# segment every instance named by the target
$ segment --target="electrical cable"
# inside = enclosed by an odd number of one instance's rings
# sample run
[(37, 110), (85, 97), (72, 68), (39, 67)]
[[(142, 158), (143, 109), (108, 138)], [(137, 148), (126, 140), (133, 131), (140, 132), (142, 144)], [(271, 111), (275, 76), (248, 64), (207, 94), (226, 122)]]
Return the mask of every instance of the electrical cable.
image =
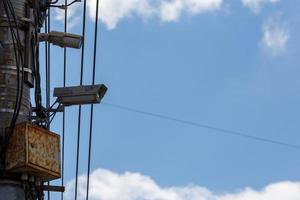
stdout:
[[(86, 196), (86, 200), (90, 199), (89, 198), (89, 193), (90, 179), (91, 161), (92, 144), (93, 130), (93, 121), (94, 105), (92, 104), (90, 108), (90, 118), (89, 137), (88, 156), (88, 164), (87, 181)], [(93, 64), (92, 81), (92, 85), (96, 84), (95, 83), (96, 69), (97, 48), (98, 34), (98, 28), (99, 10), (99, 0), (97, 0), (96, 3), (96, 10), (95, 21), (94, 40), (94, 45)]]
[(59, 101), (57, 100), (55, 100), (53, 104), (48, 108), (50, 109), (47, 109), (47, 112), (51, 112), (51, 111), (56, 103)]
[(17, 107), (19, 99), (19, 93), (20, 91), (19, 87), (20, 83), (20, 69), (18, 56), (16, 44), (15, 39), (15, 35), (14, 30), (12, 26), (12, 21), (11, 23), (10, 15), (7, 3), (7, 0), (3, 0), (3, 4), (6, 16), (7, 16), (10, 30), (12, 37), (13, 47), (15, 56), (17, 71), (17, 88), (15, 104), (13, 115), (10, 126), (10, 131), (9, 135), (12, 132), (15, 125), (15, 116), (17, 111)]
[(15, 126), (15, 117), (17, 110), (17, 106), (19, 99), (19, 83), (20, 79), (19, 76), (20, 70), (18, 58), (17, 54), (17, 50), (14, 35), (15, 37), (13, 30), (9, 13), (6, 0), (3, 0), (3, 6), (8, 19), (10, 31), (12, 36), (13, 46), (15, 56), (17, 71), (17, 90), (15, 103), (14, 112), (11, 120), (10, 127), (8, 134), (4, 139), (1, 149), (1, 157), (2, 161), (5, 161), (5, 156), (4, 152), (6, 151), (7, 142), (13, 131), (13, 127)]
[[(79, 163), (80, 144), (81, 126), (81, 109), (82, 111), (81, 105), (79, 105), (78, 118), (78, 126), (77, 139), (77, 143), (76, 162), (76, 168), (75, 187), (75, 200), (77, 200), (78, 184)], [(81, 55), (81, 62), (80, 79), (80, 83), (81, 87), (83, 83), (83, 77), (84, 63), (85, 45), (85, 40), (86, 22), (86, 9), (87, 5), (86, 1), (88, 0), (84, 0), (83, 12), (83, 16), (82, 33), (83, 41)]]
[[(1, 154), (6, 151), (5, 150), (8, 142), (11, 136), (19, 115), (22, 103), (23, 93), (23, 86), (25, 78), (24, 77), (24, 68), (25, 68), (22, 54), (23, 54), (22, 50), (22, 46), (20, 38), (18, 22), (16, 18), (16, 14), (15, 13), (14, 8), (10, 0), (3, 0), (3, 5), (8, 21), (9, 27), (12, 37), (13, 46), (15, 57), (17, 72), (17, 79), (16, 98), (14, 110), (10, 125), (9, 131), (4, 140), (4, 144), (2, 145)], [(12, 25), (12, 19), (15, 25), (16, 33), (13, 26)], [(20, 83), (20, 69), (22, 75)], [(20, 61), (21, 63), (21, 69), (20, 66)], [(12, 17), (13, 19), (9, 18)]]
[[(31, 44), (31, 51), (33, 63), (33, 74), (35, 77), (35, 90), (34, 94), (36, 106), (36, 114), (39, 118), (39, 120), (44, 120), (46, 117), (45, 110), (42, 105), (41, 100), (41, 96), (40, 77), (40, 73), (39, 68), (40, 70), (38, 58), (39, 54), (39, 49), (34, 41), (36, 36), (34, 35), (32, 35)], [(54, 102), (50, 109), (54, 106), (56, 102)], [(49, 111), (48, 109), (47, 111)]]
[(54, 0), (56, 1), (51, 2), (53, 1), (50, 1), (50, 4), (55, 4), (59, 2), (59, 0)]
[(79, 0), (73, 0), (71, 3), (62, 5), (51, 5), (48, 7), (53, 7), (62, 9), (66, 10), (67, 8), (75, 3), (80, 2)]
[[(63, 116), (62, 139), (62, 169), (61, 186), (65, 185), (64, 184), (64, 166), (65, 148), (65, 125), (66, 117), (65, 112), (63, 112)], [(63, 87), (66, 87), (66, 72), (67, 64), (67, 48), (64, 48), (64, 53), (63, 76)], [(68, 14), (67, 9), (65, 9), (64, 24), (64, 30), (65, 34), (67, 32)], [(65, 199), (64, 198), (64, 194), (62, 192), (61, 194), (61, 200)], [(65, 5), (69, 4), (68, 3), (68, 0), (65, 0)]]
[[(35, 86), (35, 90), (34, 94), (36, 107), (36, 113), (39, 118), (39, 121), (44, 121), (47, 117), (44, 107), (42, 105), (41, 83), (40, 71), (39, 54), (39, 38), (38, 34), (40, 31), (40, 24), (43, 23), (43, 19), (41, 19), (41, 13), (39, 4), (38, 0), (32, 0), (33, 11), (34, 19), (34, 34), (35, 42), (36, 43), (32, 44), (32, 49), (34, 45), (35, 51), (35, 55), (34, 53), (35, 59), (32, 61), (35, 61)], [(47, 43), (45, 43), (45, 53), (46, 69), (47, 67)], [(45, 21), (45, 32), (47, 32), (47, 21)]]
[[(48, 49), (47, 54), (48, 52), (48, 61), (47, 59), (48, 65), (47, 63), (48, 69), (47, 67), (46, 71), (46, 105), (47, 110), (50, 106), (50, 93), (51, 85), (50, 87), (51, 81), (51, 46), (49, 42), (47, 47)], [(51, 30), (51, 10), (52, 9), (48, 8), (48, 14), (47, 18), (48, 22), (48, 34)], [(47, 113), (48, 117), (48, 130), (50, 129), (50, 125), (51, 121), (49, 121), (49, 113)], [(47, 192), (48, 200), (52, 199), (51, 198), (51, 194), (50, 191)], [(50, 181), (47, 182), (48, 186), (50, 185)]]
[[(57, 109), (55, 111), (53, 111), (53, 113), (51, 115), (49, 115), (49, 118), (51, 118), (49, 122), (49, 127), (51, 124), (56, 115), (58, 110), (59, 110), (59, 108), (60, 108), (61, 104), (58, 105)], [(51, 117), (52, 117), (52, 118)]]
[[(39, 117), (39, 118), (37, 121), (37, 125), (42, 125), (40, 121), (41, 119), (40, 117), (42, 116), (44, 117), (45, 115), (43, 107), (41, 105), (41, 95), (40, 80), (39, 63), (36, 63), (36, 58), (35, 53), (39, 54), (38, 53), (37, 46), (36, 47), (34, 41), (36, 36), (32, 35), (31, 42), (31, 51), (33, 63), (33, 74), (35, 77), (35, 97), (36, 107), (35, 111), (38, 118)], [(56, 100), (51, 107), (47, 110), (49, 112), (57, 102)], [(35, 48), (37, 49), (34, 49)]]
[[(45, 72), (46, 76), (45, 74), (46, 78), (45, 76), (46, 80), (46, 94), (45, 92), (46, 99), (46, 103), (47, 101), (47, 94), (48, 92), (47, 81), (48, 83), (47, 79), (48, 75), (47, 77), (48, 67), (48, 43), (46, 40), (45, 44), (45, 48), (44, 46), (45, 52)], [(48, 30), (48, 15), (46, 16), (45, 25), (45, 31), (44, 31), (46, 35), (49, 31)], [(50, 200), (50, 194), (48, 190), (47, 195), (47, 200)], [(47, 115), (47, 125), (46, 125), (48, 129), (49, 119)], [(46, 183), (49, 185), (49, 182)]]
[(25, 66), (24, 61), (22, 54), (23, 54), (22, 50), (22, 46), (19, 31), (18, 20), (17, 20), (15, 12), (12, 4), (10, 0), (7, 0), (8, 6), (9, 9), (12, 15), (16, 28), (16, 36), (17, 45), (19, 52), (18, 56), (19, 55), (21, 62), (22, 71), (21, 82), (21, 86), (20, 90), (19, 101), (17, 106), (17, 110), (14, 123), (16, 123), (17, 119), (18, 118), (22, 103), (23, 97), (23, 87), (25, 79), (24, 74), (24, 70)]
[(177, 122), (178, 123), (196, 127), (215, 131), (217, 133), (222, 133), (228, 135), (235, 136), (243, 138), (254, 141), (257, 141), (280, 146), (298, 150), (300, 150), (300, 145), (292, 144), (279, 141), (257, 136), (252, 135), (236, 131), (220, 128), (208, 125), (181, 119), (176, 118), (165, 115), (155, 113), (136, 109), (120, 105), (108, 103), (106, 102), (102, 102), (102, 104), (111, 107), (131, 112), (149, 116), (166, 120), (171, 121)]
[[(51, 50), (51, 46), (49, 42), (47, 44), (47, 57), (46, 74), (46, 108), (49, 109), (50, 107), (50, 91), (51, 85), (50, 87), (51, 81)], [(47, 27), (47, 32), (48, 34), (51, 30), (51, 11), (49, 7), (48, 11), (47, 22), (48, 20)], [(48, 116), (49, 118), (49, 114), (47, 114)], [(50, 128), (49, 126), (48, 129)]]
[(13, 16), (14, 14), (11, 10), (9, 6), (9, 0), (4, 0), (3, 2), (5, 11), (7, 16), (11, 33), (12, 37), (14, 50), (16, 63), (17, 71), (17, 85), (16, 102), (15, 104), (13, 116), (11, 122), (10, 131), (9, 136), (13, 130), (14, 127), (16, 122), (18, 105), (19, 104), (20, 88), (20, 73), (19, 58), (18, 56), (20, 52), (17, 53), (18, 50), (19, 52), (19, 47), (16, 47), (20, 44), (16, 43), (18, 44), (15, 43), (18, 42), (16, 34), (14, 31), (14, 29), (12, 26), (12, 22), (10, 18), (10, 14), (11, 15)]

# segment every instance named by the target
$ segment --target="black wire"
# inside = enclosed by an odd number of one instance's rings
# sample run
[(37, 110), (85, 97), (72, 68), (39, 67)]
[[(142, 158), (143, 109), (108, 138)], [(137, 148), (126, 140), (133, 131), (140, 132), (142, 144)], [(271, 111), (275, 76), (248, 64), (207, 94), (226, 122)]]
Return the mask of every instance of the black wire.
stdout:
[(55, 111), (53, 111), (53, 112), (50, 116), (49, 114), (49, 119), (51, 116), (50, 122), (49, 120), (49, 124), (50, 126), (57, 113), (61, 105), (60, 103)]
[(17, 106), (19, 99), (19, 85), (20, 77), (19, 79), (20, 70), (18, 58), (16, 45), (15, 41), (14, 34), (13, 30), (9, 13), (6, 0), (3, 1), (3, 6), (8, 19), (10, 30), (12, 37), (13, 43), (13, 47), (15, 56), (17, 71), (17, 90), (15, 103), (14, 112), (11, 120), (10, 127), (8, 134), (4, 139), (4, 141), (1, 148), (1, 157), (2, 161), (5, 161), (5, 153), (7, 146), (8, 141), (12, 134), (14, 126), (15, 126), (15, 117), (17, 110)]
[(58, 3), (59, 0), (55, 0), (54, 2), (50, 1), (50, 4), (54, 4)]
[[(94, 106), (92, 103), (90, 110), (90, 118), (89, 137), (88, 156), (88, 164), (87, 181), (86, 196), (86, 200), (90, 199), (89, 198), (89, 193), (90, 179), (91, 161), (92, 144), (93, 130), (93, 118)], [(96, 3), (96, 12), (95, 21), (94, 40), (94, 45), (93, 64), (92, 83), (93, 86), (95, 84), (96, 66), (97, 49), (98, 33), (98, 27), (99, 9), (99, 0), (97, 0)]]
[[(16, 61), (17, 75), (17, 90), (16, 97), (15, 106), (13, 114), (11, 121), (10, 128), (8, 134), (5, 139), (2, 148), (1, 154), (6, 151), (5, 150), (7, 145), (7, 142), (11, 136), (19, 115), (22, 103), (23, 93), (23, 85), (25, 80), (24, 75), (24, 68), (25, 68), (22, 53), (23, 55), (22, 48), (21, 39), (20, 39), (18, 22), (16, 18), (16, 14), (15, 13), (14, 8), (10, 0), (3, 0), (3, 6), (8, 20), (10, 31), (12, 36), (14, 52)], [(15, 24), (16, 33), (15, 33), (10, 17), (11, 15)], [(20, 61), (21, 63), (22, 74), (21, 83), (20, 82)]]
[[(47, 96), (48, 90), (47, 83), (47, 79), (48, 63), (48, 58), (49, 60), (48, 55), (48, 43), (46, 40), (44, 44), (45, 46), (44, 45), (45, 53), (45, 72), (46, 76), (45, 74), (46, 82), (46, 91), (45, 96)], [(45, 29), (44, 31), (46, 35), (49, 31), (48, 30), (48, 21), (46, 18), (45, 23)]]
[[(47, 43), (47, 56), (46, 79), (46, 108), (49, 109), (50, 107), (50, 87), (51, 79), (50, 81), (51, 75), (51, 57), (51, 47), (50, 43)], [(48, 34), (51, 30), (51, 14), (50, 7), (48, 11), (48, 16), (47, 21), (48, 19), (47, 27)]]
[[(36, 113), (39, 119), (45, 120), (47, 117), (44, 107), (42, 105), (41, 83), (40, 71), (39, 54), (39, 37), (38, 35), (40, 31), (40, 25), (43, 21), (41, 18), (42, 13), (41, 15), (40, 6), (38, 0), (32, 0), (33, 13), (34, 17), (34, 25), (35, 23), (34, 30), (34, 34), (35, 42), (36, 43), (32, 44), (32, 48), (35, 48), (35, 59), (33, 60), (35, 63), (35, 90), (34, 95), (36, 107)], [(47, 43), (45, 43), (45, 63), (47, 69)], [(45, 21), (45, 32), (47, 32), (47, 21)]]
[(87, 181), (86, 196), (86, 200), (90, 199), (89, 198), (89, 194), (90, 178), (91, 162), (91, 157), (92, 145), (93, 129), (93, 118), (94, 106), (92, 103), (90, 110), (90, 122), (89, 135), (89, 139), (88, 156), (88, 164)]
[(93, 62), (93, 66), (92, 81), (92, 85), (96, 84), (95, 83), (96, 67), (97, 50), (98, 33), (98, 27), (99, 11), (99, 0), (97, 0), (96, 3), (96, 13), (95, 22), (94, 39), (94, 47)]
[(192, 126), (211, 130), (216, 131), (216, 133), (222, 133), (228, 135), (236, 136), (251, 140), (258, 141), (271, 144), (294, 149), (299, 150), (300, 150), (300, 145), (292, 144), (279, 141), (261, 137), (256, 136), (247, 134), (241, 132), (225, 129), (212, 126), (198, 123), (181, 119), (179, 119), (172, 117), (164, 115), (136, 109), (120, 105), (108, 103), (106, 102), (102, 102), (102, 104), (111, 107), (116, 108), (127, 111), (145, 115), (154, 117), (175, 122)]
[(79, 2), (81, 1), (75, 0), (71, 2), (72, 3), (61, 5), (50, 5), (50, 7), (60, 8), (61, 9), (66, 9), (64, 10), (69, 9), (67, 8), (75, 3)]
[(59, 100), (55, 100), (53, 104), (47, 109), (47, 112), (51, 112), (51, 111), (55, 105), (58, 101)]
[[(40, 80), (39, 63), (35, 61), (40, 58), (35, 59), (37, 58), (36, 57), (35, 53), (36, 51), (38, 56), (38, 48), (39, 47), (35, 46), (34, 39), (35, 39), (33, 34), (31, 40), (31, 51), (33, 63), (33, 73), (35, 77), (35, 93), (36, 111), (36, 115), (39, 117), (41, 117), (41, 112), (43, 116), (44, 114), (45, 116), (43, 108), (41, 105), (41, 95)], [(45, 111), (50, 112), (51, 110), (57, 102), (58, 101), (55, 101), (48, 110)], [(33, 49), (36, 48), (36, 50)]]
[[(47, 58), (46, 79), (46, 108), (49, 109), (50, 107), (50, 88), (51, 68), (50, 63), (51, 65), (51, 47), (50, 43), (47, 43)], [(47, 28), (48, 34), (51, 30), (51, 11), (49, 7), (48, 12), (48, 14), (47, 18), (48, 22), (47, 24)], [(49, 118), (49, 113), (47, 113), (48, 123), (48, 127), (46, 128), (50, 129), (50, 124), (51, 122)], [(48, 200), (50, 200), (50, 191), (47, 192)], [(50, 183), (48, 180), (47, 184), (50, 185)]]
[[(77, 145), (76, 164), (76, 168), (75, 187), (75, 200), (77, 200), (78, 181), (79, 163), (80, 144), (81, 126), (81, 112), (82, 108), (80, 104), (79, 106), (78, 119), (78, 126), (77, 141)], [(83, 15), (83, 19), (82, 32), (83, 42), (81, 56), (81, 64), (80, 81), (80, 85), (84, 84), (83, 83), (83, 78), (84, 62), (85, 44), (85, 38), (86, 20), (86, 1), (88, 0), (84, 0)]]
[(15, 39), (15, 35), (14, 30), (12, 26), (12, 21), (11, 23), (10, 15), (7, 3), (7, 0), (3, 0), (3, 4), (5, 11), (6, 14), (8, 19), (10, 30), (12, 36), (14, 52), (15, 56), (17, 71), (17, 90), (15, 104), (14, 111), (10, 126), (10, 135), (13, 130), (14, 125), (15, 127), (15, 116), (17, 111), (17, 107), (19, 99), (19, 88), (20, 82), (19, 84), (20, 78), (20, 70), (19, 61), (18, 57), (16, 44)]
[[(62, 169), (61, 186), (65, 185), (64, 184), (64, 166), (65, 160), (64, 162), (65, 152), (65, 125), (66, 117), (65, 112), (63, 112), (63, 116), (62, 139)], [(66, 87), (66, 83), (67, 63), (67, 48), (64, 48), (64, 59), (63, 76), (63, 87)], [(65, 9), (64, 29), (65, 34), (67, 32), (68, 14), (67, 9)], [(65, 199), (64, 198), (64, 194), (62, 192), (61, 194), (61, 200)], [(68, 0), (65, 0), (65, 5), (69, 4), (68, 3)]]
[(79, 105), (78, 118), (78, 126), (77, 139), (77, 143), (76, 160), (76, 172), (75, 177), (76, 175), (75, 180), (75, 200), (77, 200), (77, 194), (78, 186), (78, 182), (79, 166), (79, 158), (80, 146), (81, 124), (81, 105)]
[[(47, 126), (48, 121), (46, 112), (49, 112), (49, 108), (47, 111), (42, 105), (41, 83), (40, 71), (39, 54), (39, 44), (38, 35), (40, 31), (40, 25), (41, 21), (40, 19), (41, 15), (39, 3), (37, 0), (33, 0), (32, 3), (34, 19), (34, 29), (31, 34), (32, 34), (31, 43), (32, 58), (33, 64), (33, 74), (35, 78), (35, 87), (34, 96), (36, 108), (37, 124), (40, 125)], [(48, 60), (47, 53), (47, 47), (45, 42), (45, 64), (47, 69), (47, 58)], [(47, 21), (45, 21), (45, 32), (47, 32)], [(50, 107), (51, 108), (52, 108), (56, 102)]]
[(70, 3), (65, 6), (68, 7), (74, 4), (75, 3), (80, 2), (77, 0), (75, 0)]
[[(20, 68), (19, 63), (20, 65), (19, 57), (19, 55), (21, 59), (22, 52), (20, 52), (20, 41), (18, 37), (19, 35), (14, 32), (14, 28), (12, 27), (12, 23), (10, 18), (10, 14), (12, 16), (17, 30), (18, 30), (16, 18), (15, 17), (14, 8), (11, 7), (11, 3), (10, 0), (4, 0), (3, 3), (8, 20), (11, 33), (13, 41), (13, 44), (16, 62), (17, 70), (17, 88), (16, 101), (13, 116), (11, 122), (10, 128), (10, 132), (12, 132), (17, 120), (18, 114), (18, 110), (20, 102), (20, 78)], [(11, 134), (12, 133), (8, 134), (11, 135)]]
[(19, 31), (18, 20), (17, 20), (15, 12), (12, 4), (10, 0), (7, 0), (8, 4), (8, 6), (12, 15), (14, 21), (16, 26), (16, 30), (17, 36), (16, 40), (18, 45), (19, 54), (21, 62), (22, 69), (22, 73), (21, 86), (19, 100), (17, 107), (17, 111), (15, 121), (16, 122), (21, 108), (23, 97), (23, 87), (25, 79), (24, 74), (24, 67), (25, 69), (24, 63), (22, 47)]

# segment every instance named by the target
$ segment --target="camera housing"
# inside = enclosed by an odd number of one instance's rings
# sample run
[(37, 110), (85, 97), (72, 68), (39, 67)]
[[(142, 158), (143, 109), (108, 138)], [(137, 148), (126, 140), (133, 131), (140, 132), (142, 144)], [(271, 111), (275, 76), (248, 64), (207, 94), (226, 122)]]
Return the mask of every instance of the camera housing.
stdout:
[(104, 84), (101, 84), (97, 85), (77, 86), (59, 88), (55, 88), (54, 91), (54, 97), (57, 97), (57, 102), (65, 106), (79, 105), (88, 104), (99, 104), (106, 93), (107, 92), (107, 88)]
[(40, 33), (39, 38), (40, 41), (46, 41), (55, 45), (65, 48), (67, 47), (72, 48), (80, 49), (82, 45), (83, 39), (83, 37), (79, 35), (62, 32), (54, 31), (49, 32), (51, 33)]

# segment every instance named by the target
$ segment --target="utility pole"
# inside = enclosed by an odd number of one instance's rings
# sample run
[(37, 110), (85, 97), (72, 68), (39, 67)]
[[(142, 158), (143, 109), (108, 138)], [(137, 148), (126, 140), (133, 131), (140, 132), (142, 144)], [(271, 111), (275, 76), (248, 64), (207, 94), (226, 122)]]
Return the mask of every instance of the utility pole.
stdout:
[[(31, 117), (30, 87), (33, 87), (33, 79), (32, 68), (33, 70), (31, 55), (29, 48), (30, 44), (30, 30), (32, 29), (31, 18), (32, 9), (27, 0), (12, 0), (9, 2), (5, 0), (1, 0), (0, 5), (0, 142), (1, 153), (3, 156), (3, 147), (4, 149), (6, 139), (11, 131), (12, 125), (23, 122), (29, 122)], [(12, 175), (4, 172), (4, 161), (2, 156), (1, 159), (0, 195), (0, 200), (25, 200), (25, 194), (22, 181), (20, 176)], [(18, 35), (12, 36), (12, 30)], [(20, 102), (19, 109), (17, 103)], [(17, 38), (21, 41), (16, 41)]]
[[(42, 103), (40, 69), (39, 60), (39, 46), (40, 42), (47, 42), (65, 48), (81, 48), (83, 41), (82, 36), (62, 32), (52, 31), (49, 33), (41, 33), (41, 29), (47, 16), (47, 12), (50, 7), (64, 9), (81, 0), (75, 0), (67, 5), (57, 5), (58, 0), (0, 0), (0, 200), (44, 200), (44, 191), (64, 192), (64, 187), (47, 185), (44, 183), (61, 178), (60, 137), (58, 134), (51, 132), (48, 128), (56, 112), (64, 112), (64, 107), (69, 106), (87, 104), (98, 104), (104, 96), (107, 90), (106, 86), (102, 84), (96, 85), (64, 87), (62, 88), (55, 88), (54, 93), (56, 100), (52, 106), (48, 108), (43, 107)], [(30, 88), (34, 88), (34, 104), (30, 101)], [(53, 107), (58, 104), (56, 108)]]
[[(45, 182), (60, 178), (60, 136), (51, 132), (45, 128), (49, 126), (49, 115), (53, 110), (42, 107), (42, 100), (40, 84), (39, 59), (39, 54), (40, 32), (46, 17), (48, 8), (51, 7), (52, 0), (1, 0), (0, 5), (0, 200), (44, 200), (44, 191), (58, 191), (63, 192), (64, 187), (44, 186)], [(35, 106), (33, 109), (30, 97), (30, 88), (35, 88), (34, 94)], [(63, 38), (53, 37), (60, 42)]]

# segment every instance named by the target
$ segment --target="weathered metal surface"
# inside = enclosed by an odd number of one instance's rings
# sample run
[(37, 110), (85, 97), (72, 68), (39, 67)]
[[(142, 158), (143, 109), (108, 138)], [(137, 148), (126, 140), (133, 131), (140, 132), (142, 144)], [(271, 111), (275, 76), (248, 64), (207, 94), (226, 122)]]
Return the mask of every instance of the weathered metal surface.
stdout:
[(59, 135), (53, 133), (41, 128), (38, 128), (34, 126), (28, 126), (28, 163), (34, 165), (34, 166), (38, 166), (54, 173), (52, 174), (60, 176), (60, 150)]
[(26, 165), (26, 134), (27, 136), (26, 130), (26, 126), (20, 126), (16, 128), (14, 133), (13, 134), (10, 139), (9, 145), (6, 154), (7, 160), (6, 164), (6, 168), (11, 169), (16, 168), (20, 168)]
[(9, 142), (8, 147), (6, 154), (6, 170), (12, 172), (18, 173), (19, 172), (27, 172), (32, 175), (39, 178), (44, 181), (54, 180), (55, 179), (60, 178), (60, 136), (47, 130), (40, 128), (28, 123), (23, 123), (16, 126), (15, 130)]

